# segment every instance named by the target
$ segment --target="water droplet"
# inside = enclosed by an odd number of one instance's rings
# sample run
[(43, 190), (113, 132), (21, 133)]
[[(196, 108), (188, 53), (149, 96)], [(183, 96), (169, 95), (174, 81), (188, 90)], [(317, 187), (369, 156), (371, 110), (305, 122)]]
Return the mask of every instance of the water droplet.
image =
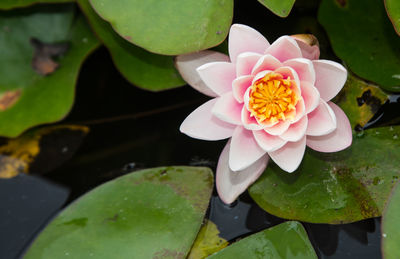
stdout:
[(398, 135), (396, 134), (394, 134), (393, 137), (393, 139), (398, 139)]
[(69, 253), (67, 252), (64, 253), (66, 254), (64, 255), (69, 256)]
[(66, 146), (62, 148), (61, 152), (64, 153), (68, 152), (68, 150), (69, 150), (67, 146)]
[(399, 79), (400, 79), (400, 74), (396, 74), (392, 75), (392, 78)]
[(393, 126), (390, 126), (389, 130), (392, 131), (394, 130)]
[(83, 44), (84, 43), (87, 43), (88, 41), (88, 39), (86, 37), (82, 39)]
[(240, 216), (234, 216), (234, 218), (236, 221), (239, 217)]
[(385, 238), (388, 236), (386, 235), (388, 234), (384, 233), (381, 235)]

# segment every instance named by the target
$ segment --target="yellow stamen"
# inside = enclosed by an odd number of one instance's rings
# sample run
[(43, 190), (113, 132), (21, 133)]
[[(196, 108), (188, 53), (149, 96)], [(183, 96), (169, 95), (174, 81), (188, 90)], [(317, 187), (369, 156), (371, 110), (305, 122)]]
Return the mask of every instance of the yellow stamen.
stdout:
[(294, 110), (299, 98), (294, 90), (296, 86), (295, 81), (289, 78), (291, 77), (285, 78), (279, 73), (272, 72), (267, 74), (262, 78), (258, 79), (251, 87), (250, 92), (249, 105), (248, 105), (251, 116), (256, 117), (259, 122), (273, 123), (279, 121), (279, 120), (284, 121), (289, 118), (294, 117), (288, 113)]

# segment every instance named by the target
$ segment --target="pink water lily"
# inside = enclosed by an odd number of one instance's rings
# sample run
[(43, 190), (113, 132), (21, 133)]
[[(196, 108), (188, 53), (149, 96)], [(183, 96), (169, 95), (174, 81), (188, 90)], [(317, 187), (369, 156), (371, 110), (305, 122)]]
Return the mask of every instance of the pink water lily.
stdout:
[(230, 28), (229, 41), (229, 56), (209, 50), (177, 57), (176, 64), (183, 78), (192, 86), (201, 92), (214, 98), (199, 107), (188, 116), (179, 129), (190, 137), (206, 140), (218, 140), (230, 138), (219, 158), (216, 174), (217, 190), (221, 199), (226, 203), (231, 203), (257, 179), (265, 169), (270, 158), (282, 169), (288, 172), (294, 172), (301, 163), (306, 146), (321, 152), (335, 152), (347, 148), (352, 143), (352, 133), (349, 120), (341, 109), (330, 101), (342, 89), (347, 77), (347, 71), (341, 64), (327, 60), (319, 60), (319, 50), (317, 45), (311, 46), (298, 37), (282, 36), (270, 45), (265, 37), (255, 30), (245, 25), (235, 24)]

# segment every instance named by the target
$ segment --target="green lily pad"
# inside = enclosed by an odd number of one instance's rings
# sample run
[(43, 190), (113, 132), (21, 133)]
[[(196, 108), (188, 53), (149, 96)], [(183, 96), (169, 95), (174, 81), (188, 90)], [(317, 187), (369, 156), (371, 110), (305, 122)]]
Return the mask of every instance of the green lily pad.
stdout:
[(88, 0), (78, 0), (78, 3), (96, 34), (108, 49), (117, 68), (126, 79), (136, 86), (153, 91), (157, 91), (169, 89), (184, 85), (186, 84), (180, 76), (174, 65), (173, 57), (154, 54), (132, 44), (119, 36), (112, 28), (110, 24), (100, 18), (94, 11), (90, 5)]
[(281, 170), (275, 163), (270, 163), (264, 173), (255, 184), (250, 187), (249, 193), (258, 205), (268, 212), (279, 217), (315, 223), (329, 223), (334, 224), (347, 223), (369, 218), (381, 216), (386, 201), (394, 184), (400, 175), (400, 169), (398, 165), (400, 158), (400, 126), (371, 129), (354, 135), (352, 146), (343, 151), (334, 153), (321, 153), (308, 149), (298, 170), (291, 174)]
[(28, 259), (35, 258), (115, 258), (116, 254), (120, 258), (184, 258), (189, 251), (194, 240), (199, 230), (210, 199), (213, 186), (213, 176), (210, 169), (198, 167), (169, 167), (144, 170), (132, 173), (103, 184), (83, 196), (60, 213), (45, 229), (34, 242), (24, 258)]
[(400, 241), (400, 184), (397, 184), (395, 188), (393, 189), (392, 193), (382, 217), (382, 249), (383, 255), (385, 259), (396, 259), (400, 254), (400, 245), (399, 247)]
[(363, 127), (376, 113), (379, 109), (388, 99), (388, 95), (379, 88), (379, 86), (366, 82), (358, 78), (351, 74), (349, 74), (345, 85), (338, 95), (335, 97), (334, 102), (340, 106), (346, 114), (350, 121), (352, 128), (355, 128), (357, 125)]
[(4, 9), (6, 10), (19, 7), (24, 7), (39, 3), (59, 3), (72, 2), (75, 0), (2, 0), (0, 3), (0, 9)]
[(400, 2), (396, 0), (385, 0), (385, 7), (388, 15), (398, 35), (400, 35)]
[(395, 32), (388, 18), (382, 1), (348, 0), (322, 0), (317, 18), (326, 30), (331, 42), (334, 51), (346, 64), (353, 72), (362, 78), (375, 82), (383, 88), (389, 91), (400, 91), (400, 38)]
[(118, 1), (110, 0), (90, 0), (93, 7), (101, 17), (110, 22), (114, 29), (125, 39), (151, 52), (168, 55), (175, 55), (193, 52), (214, 47), (223, 41), (227, 35), (230, 27), (233, 15), (233, 0), (179, 0), (169, 1), (147, 0), (122, 0)]
[(237, 258), (274, 258), (272, 259), (284, 258), (309, 259), (318, 258), (309, 240), (306, 232), (301, 223), (293, 221), (289, 221), (252, 235), (243, 239), (208, 257), (211, 259), (220, 259), (224, 258), (228, 259)]
[[(4, 50), (0, 55), (0, 107), (0, 136), (14, 137), (33, 126), (57, 121), (63, 118), (71, 108), (74, 100), (75, 85), (81, 64), (84, 60), (99, 44), (97, 40), (86, 23), (83, 16), (75, 14), (75, 5), (69, 4), (67, 5), (37, 6), (27, 9), (18, 9), (0, 13), (0, 49)], [(49, 54), (60, 54), (55, 57)]]
[(295, 0), (257, 0), (275, 14), (281, 17), (287, 17), (289, 14), (295, 2)]

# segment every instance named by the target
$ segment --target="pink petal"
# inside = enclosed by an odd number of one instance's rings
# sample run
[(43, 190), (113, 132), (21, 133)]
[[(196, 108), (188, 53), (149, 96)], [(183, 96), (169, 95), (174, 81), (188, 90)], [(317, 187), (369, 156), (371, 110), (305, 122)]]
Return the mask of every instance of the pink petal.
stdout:
[(253, 164), (249, 167), (244, 170), (235, 172), (229, 169), (229, 163), (230, 141), (228, 141), (220, 156), (216, 172), (216, 186), (218, 194), (220, 198), (224, 203), (229, 204), (236, 200), (236, 198), (248, 188), (264, 171), (267, 165), (269, 159), (268, 155), (264, 155)]
[(253, 134), (255, 139), (260, 147), (267, 152), (275, 151), (276, 150), (280, 148), (288, 142), (284, 140), (277, 136), (274, 136), (269, 134), (263, 130), (259, 130), (257, 131), (253, 131)]
[(260, 58), (259, 59), (255, 64), (252, 69), (251, 72), (252, 75), (255, 75), (260, 72), (266, 70), (272, 70), (272, 71), (282, 66), (282, 63), (277, 59), (271, 55), (265, 55)]
[(229, 156), (229, 166), (231, 170), (235, 171), (239, 171), (244, 169), (250, 166), (260, 158), (266, 153), (257, 143), (255, 140), (251, 130), (248, 130), (243, 127), (238, 126), (235, 130), (232, 136), (230, 147)]
[(212, 62), (203, 65), (197, 68), (197, 72), (199, 73), (200, 77), (207, 86), (217, 94), (220, 96), (221, 95), (227, 92), (232, 91), (232, 82), (236, 77), (235, 65), (231, 63), (227, 62)]
[(258, 80), (262, 78), (269, 73), (273, 72), (270, 70), (264, 70), (260, 72), (255, 75), (253, 79), (252, 84), (253, 84)]
[(287, 120), (285, 121), (280, 121), (275, 125), (271, 127), (268, 127), (264, 129), (268, 134), (278, 136), (284, 133), (289, 127), (291, 123)]
[(306, 132), (307, 135), (312, 136), (320, 136), (328, 134), (332, 132), (336, 129), (337, 125), (336, 117), (333, 111), (327, 103), (320, 98), (320, 103), (316, 109), (312, 112), (308, 114), (308, 126)]
[(238, 103), (233, 96), (232, 92), (229, 92), (219, 97), (212, 110), (212, 112), (216, 117), (225, 122), (238, 125), (242, 125), (241, 118), (241, 113), (243, 106), (243, 104)]
[(291, 124), (288, 130), (281, 135), (280, 134), (280, 138), (286, 141), (296, 142), (298, 141), (305, 135), (308, 123), (308, 121), (307, 116), (303, 116), (298, 122)]
[(219, 119), (212, 114), (212, 109), (219, 98), (215, 98), (205, 103), (192, 112), (183, 122), (180, 127), (180, 131), (185, 134), (193, 138), (205, 140), (218, 140), (225, 139), (231, 137), (236, 127), (236, 125), (229, 124)]
[(243, 106), (241, 115), (241, 119), (244, 127), (249, 130), (260, 130), (264, 128), (264, 126), (260, 125), (259, 124), (256, 120), (255, 118), (250, 116), (250, 113), (245, 106)]
[(304, 135), (303, 138), (297, 142), (289, 142), (281, 148), (275, 151), (268, 153), (272, 160), (282, 169), (290, 173), (296, 170), (300, 164), (304, 155), (306, 144), (306, 138)]
[(316, 83), (315, 82), (315, 78), (316, 78), (314, 69), (313, 64), (310, 60), (303, 58), (298, 58), (294, 59), (288, 60), (283, 63), (284, 66), (288, 66), (292, 68), (296, 71), (298, 76), (301, 81), (306, 81), (312, 84)]
[(350, 146), (352, 142), (352, 131), (350, 123), (347, 117), (343, 111), (335, 104), (331, 102), (328, 103), (332, 109), (336, 116), (337, 122), (337, 128), (331, 133), (323, 136), (313, 137), (307, 137), (307, 145), (311, 148), (317, 151), (322, 152), (336, 152), (344, 149)]
[(261, 54), (250, 52), (245, 52), (238, 55), (236, 65), (236, 74), (239, 78), (239, 76), (250, 75), (252, 70), (254, 66), (257, 62), (262, 56)]
[(247, 89), (252, 85), (252, 81), (254, 77), (255, 76), (248, 75), (250, 76), (242, 76), (237, 78), (233, 81), (232, 86), (233, 95), (235, 98), (239, 103), (243, 103), (244, 99), (244, 95)]
[(218, 52), (207, 50), (203, 51), (189, 54), (181, 55), (177, 56), (175, 60), (175, 64), (178, 70), (182, 77), (187, 83), (200, 92), (204, 94), (213, 97), (219, 96), (215, 92), (210, 89), (201, 79), (196, 69), (201, 66), (207, 63), (218, 61), (222, 61), (229, 62), (229, 57), (226, 55)]
[(291, 123), (295, 123), (299, 121), (300, 119), (306, 115), (305, 109), (305, 105), (304, 101), (301, 96), (301, 98), (298, 101), (295, 107), (296, 107), (296, 112), (293, 120), (291, 120)]
[(307, 59), (314, 60), (319, 59), (320, 53), (320, 51), (318, 45), (312, 45), (312, 46), (300, 39), (296, 38), (296, 35), (290, 36), (294, 38), (295, 38), (296, 41), (301, 50), (302, 56)]
[(233, 24), (230, 29), (228, 44), (229, 51), (229, 55), (231, 59), (232, 63), (236, 63), (237, 56), (244, 52), (253, 52), (263, 54), (266, 49), (270, 46), (269, 42), (266, 40), (264, 36), (254, 29), (245, 25), (237, 24)]
[(289, 36), (283, 36), (279, 38), (266, 50), (265, 54), (270, 54), (282, 62), (286, 61), (287, 60), (297, 58), (301, 58), (302, 56), (301, 50), (295, 40)]
[(320, 95), (318, 90), (311, 84), (305, 81), (301, 81), (302, 96), (305, 104), (305, 113), (307, 114), (311, 112), (319, 105), (320, 99)]
[(301, 95), (300, 81), (298, 76), (296, 72), (293, 68), (287, 66), (283, 66), (275, 70), (274, 72), (279, 73), (285, 78), (289, 78), (295, 81), (296, 86), (294, 90), (296, 90), (298, 95)]
[(328, 101), (335, 97), (343, 87), (346, 81), (347, 77), (347, 70), (340, 64), (332, 61), (326, 60), (314, 60), (313, 63), (316, 74), (316, 78), (315, 87), (319, 90), (322, 100)]

